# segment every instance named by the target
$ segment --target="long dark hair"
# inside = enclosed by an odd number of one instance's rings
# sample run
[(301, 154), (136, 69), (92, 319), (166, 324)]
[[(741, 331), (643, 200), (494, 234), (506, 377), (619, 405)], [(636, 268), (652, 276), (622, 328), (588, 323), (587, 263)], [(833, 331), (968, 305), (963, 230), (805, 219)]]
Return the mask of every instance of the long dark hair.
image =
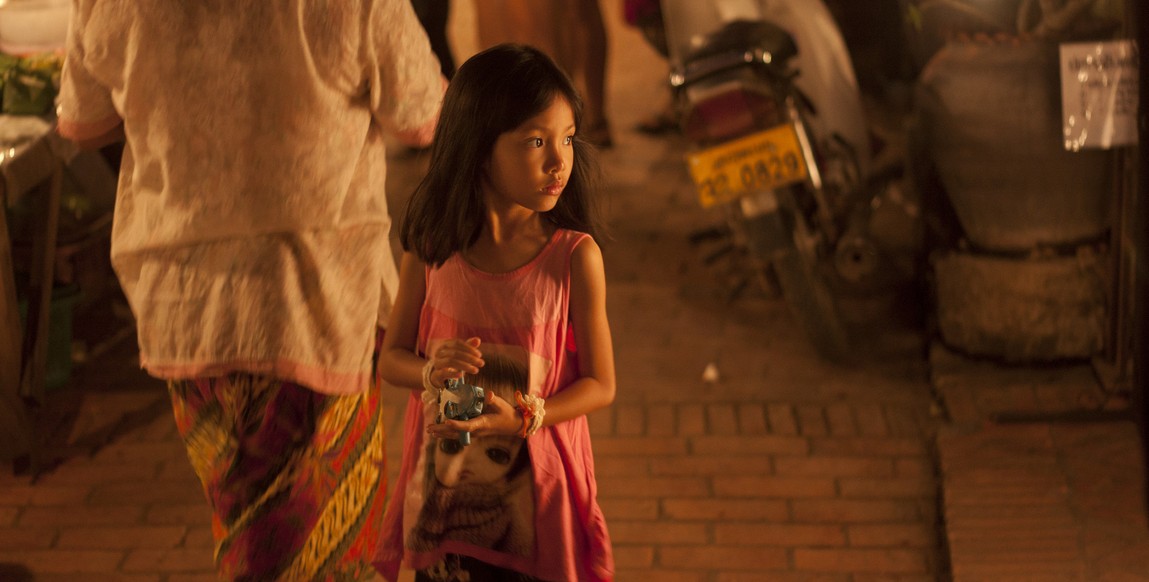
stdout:
[[(494, 46), (473, 56), (459, 67), (446, 92), (432, 147), (429, 170), (412, 195), (400, 228), (400, 239), (403, 249), (413, 253), (426, 263), (439, 266), (453, 254), (469, 247), (477, 241), (485, 222), (485, 204), (481, 189), (484, 167), (490, 158), (497, 138), (545, 110), (557, 98), (565, 98), (574, 113), (576, 129), (581, 127), (582, 102), (570, 79), (546, 53), (527, 45), (507, 43)], [(599, 180), (599, 169), (595, 160), (593, 147), (579, 138), (576, 131), (571, 176), (555, 207), (543, 215), (557, 226), (587, 233), (598, 239), (602, 231), (595, 197)]]

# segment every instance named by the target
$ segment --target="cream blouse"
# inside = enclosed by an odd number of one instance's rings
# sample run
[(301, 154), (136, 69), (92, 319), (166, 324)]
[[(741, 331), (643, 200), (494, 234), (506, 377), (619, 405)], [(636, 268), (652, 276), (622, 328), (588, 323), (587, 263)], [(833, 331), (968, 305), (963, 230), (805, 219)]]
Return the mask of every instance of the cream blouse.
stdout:
[(112, 238), (112, 261), (137, 321), (142, 366), (153, 376), (171, 379), (215, 375), (238, 371), (273, 375), (327, 394), (356, 393), (368, 387), (375, 327), (386, 321), (398, 278), (388, 238), (390, 225), (385, 194), (385, 129), (414, 144), (430, 141), (445, 83), (425, 35), (407, 0), (263, 0), (256, 2), (141, 0), (79, 0), (75, 1), (58, 106), (58, 132), (74, 140), (95, 137), (123, 123), (127, 139), (118, 186)]

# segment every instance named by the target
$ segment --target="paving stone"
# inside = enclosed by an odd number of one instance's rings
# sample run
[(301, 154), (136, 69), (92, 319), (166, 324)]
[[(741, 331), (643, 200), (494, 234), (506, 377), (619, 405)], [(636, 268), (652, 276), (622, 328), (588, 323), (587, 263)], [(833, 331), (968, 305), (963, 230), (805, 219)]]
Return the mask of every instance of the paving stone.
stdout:
[(777, 434), (794, 435), (798, 433), (797, 421), (791, 406), (787, 404), (772, 403), (767, 405), (767, 410), (771, 432)]
[(777, 547), (823, 547), (844, 546), (847, 538), (841, 525), (817, 525), (799, 524), (741, 523), (739, 524), (719, 524), (716, 528), (715, 542), (721, 545), (770, 546)]
[(790, 520), (789, 503), (783, 499), (741, 498), (681, 498), (667, 495), (662, 501), (663, 510), (668, 517), (685, 520), (692, 519), (715, 521), (720, 523), (746, 521), (779, 522)]
[(739, 433), (747, 435), (756, 435), (765, 434), (768, 430), (765, 412), (765, 406), (761, 403), (742, 403), (737, 406), (738, 421)]

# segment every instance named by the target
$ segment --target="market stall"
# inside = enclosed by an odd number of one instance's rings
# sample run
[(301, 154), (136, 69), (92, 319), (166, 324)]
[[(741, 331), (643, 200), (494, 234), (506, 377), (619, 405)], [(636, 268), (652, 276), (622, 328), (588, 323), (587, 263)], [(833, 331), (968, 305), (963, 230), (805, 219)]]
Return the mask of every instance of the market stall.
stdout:
[[(8, 435), (26, 449), (29, 429), (25, 411), (27, 405), (42, 402), (46, 365), (50, 307), (58, 226), (62, 165), (62, 158), (52, 147), (60, 142), (53, 137), (52, 125), (43, 119), (0, 116), (0, 187), (3, 191), (4, 238), (0, 242), (0, 262), (4, 267), (0, 277), (0, 318), (5, 330), (0, 342), (0, 362), (4, 362), (4, 378), (1, 405), (5, 417), (13, 417), (13, 427), (24, 434)], [(32, 233), (30, 261), (16, 261), (13, 231), (17, 228)], [(22, 288), (27, 307), (25, 318), (20, 316), (19, 302)], [(10, 215), (17, 209), (27, 220), (11, 220)]]
[(70, 4), (65, 0), (0, 1), (0, 459), (17, 459), (35, 453), (40, 440), (36, 433), (36, 413), (51, 396), (51, 390), (67, 382), (70, 365), (70, 338), (58, 332), (71, 323), (66, 308), (75, 298), (75, 264), (69, 264), (68, 252), (109, 236), (115, 185), (114, 172), (98, 153), (82, 152), (55, 133), (54, 107), (64, 55), (63, 40)]

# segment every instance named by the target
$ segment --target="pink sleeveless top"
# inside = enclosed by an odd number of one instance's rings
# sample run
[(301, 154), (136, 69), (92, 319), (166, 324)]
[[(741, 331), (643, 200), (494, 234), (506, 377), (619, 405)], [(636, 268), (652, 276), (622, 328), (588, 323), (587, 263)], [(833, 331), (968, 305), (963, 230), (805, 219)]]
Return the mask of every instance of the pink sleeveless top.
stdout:
[[(395, 580), (401, 558), (409, 568), (420, 569), (437, 564), (445, 553), (463, 554), (545, 580), (612, 580), (614, 567), (611, 545), (597, 496), (590, 436), (586, 416), (543, 428), (525, 441), (514, 437), (473, 437), (465, 448), (453, 440), (430, 439), (423, 428), (437, 416), (437, 406), (424, 403), (414, 391), (406, 408), (404, 453), (395, 491), (387, 510), (378, 565), (388, 579)], [(477, 270), (456, 254), (438, 268), (427, 268), (425, 301), (420, 318), (418, 347), (426, 355), (445, 339), (479, 337), (486, 364), (479, 375), (465, 379), (514, 403), (513, 390), (526, 391), (546, 399), (578, 377), (578, 365), (569, 318), (570, 260), (574, 247), (589, 235), (560, 228), (531, 262), (509, 273), (492, 274)]]

